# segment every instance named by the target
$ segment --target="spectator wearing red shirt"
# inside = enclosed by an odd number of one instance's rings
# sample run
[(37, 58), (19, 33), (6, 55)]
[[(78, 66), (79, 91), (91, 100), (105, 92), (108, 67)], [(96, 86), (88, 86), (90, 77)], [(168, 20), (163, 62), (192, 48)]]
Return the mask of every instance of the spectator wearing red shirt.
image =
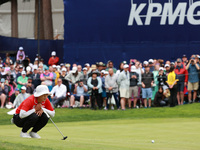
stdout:
[(58, 65), (59, 59), (60, 58), (56, 56), (56, 52), (54, 50), (51, 54), (51, 57), (49, 58), (48, 65), (50, 66), (54, 65)]
[[(36, 133), (40, 130), (47, 124), (48, 120), (48, 118), (44, 111), (49, 114), (49, 116), (53, 117), (55, 114), (55, 112), (51, 105), (51, 104), (48, 98), (46, 97), (51, 94), (49, 91), (47, 86), (45, 85), (40, 85), (36, 88), (36, 92), (31, 96), (24, 100), (17, 109), (14, 116), (13, 117), (13, 121), (15, 125), (22, 128), (22, 130), (20, 134), (21, 137), (26, 138), (42, 138)], [(32, 131), (28, 134), (27, 132), (31, 127), (32, 129)]]
[(177, 97), (178, 105), (183, 105), (184, 97), (184, 88), (187, 84), (188, 80), (188, 71), (186, 69), (184, 64), (182, 64), (182, 62), (181, 58), (178, 58), (177, 61), (177, 65), (175, 69), (175, 73), (177, 74), (177, 78), (180, 80), (177, 82)]

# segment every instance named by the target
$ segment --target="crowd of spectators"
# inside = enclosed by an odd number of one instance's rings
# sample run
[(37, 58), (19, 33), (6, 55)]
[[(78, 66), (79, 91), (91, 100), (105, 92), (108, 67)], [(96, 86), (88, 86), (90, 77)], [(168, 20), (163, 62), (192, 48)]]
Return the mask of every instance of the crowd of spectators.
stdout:
[(141, 62), (135, 59), (132, 59), (128, 62), (124, 61), (120, 64), (118, 70), (114, 65), (112, 61), (108, 61), (107, 63), (97, 62), (91, 65), (87, 62), (83, 66), (76, 64), (60, 63), (55, 51), (51, 52), (51, 58), (49, 58), (48, 64), (45, 64), (43, 59), (37, 55), (33, 63), (30, 60), (25, 54), (23, 47), (20, 47), (15, 58), (10, 57), (9, 52), (4, 59), (0, 58), (0, 98), (1, 108), (13, 108), (18, 107), (21, 102), (29, 96), (33, 94), (36, 87), (41, 84), (47, 85), (52, 94), (49, 98), (54, 108), (55, 107), (68, 107), (72, 109), (77, 106), (81, 109), (85, 107), (89, 107), (92, 109), (118, 109), (122, 110), (141, 107), (145, 108), (169, 106), (173, 107), (177, 105), (190, 104), (199, 101), (200, 67), (200, 55), (192, 55), (190, 58), (183, 54), (182, 58), (178, 58), (175, 62), (166, 61), (159, 59), (150, 59), (147, 61)]

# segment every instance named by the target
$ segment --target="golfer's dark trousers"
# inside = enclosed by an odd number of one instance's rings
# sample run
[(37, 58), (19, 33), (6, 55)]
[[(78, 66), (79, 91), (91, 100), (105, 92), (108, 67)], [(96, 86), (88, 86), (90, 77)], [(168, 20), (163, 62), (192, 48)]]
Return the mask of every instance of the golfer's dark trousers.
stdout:
[(22, 132), (26, 132), (32, 127), (33, 127), (32, 132), (37, 132), (43, 128), (47, 123), (49, 118), (47, 117), (45, 113), (44, 113), (40, 116), (39, 116), (35, 113), (34, 113), (29, 116), (21, 119), (19, 116), (19, 114), (13, 116), (13, 120), (15, 125), (19, 127), (22, 127)]
[(169, 101), (170, 107), (174, 107), (176, 105), (177, 97), (177, 85), (173, 85), (175, 86), (171, 89), (170, 90), (170, 96)]

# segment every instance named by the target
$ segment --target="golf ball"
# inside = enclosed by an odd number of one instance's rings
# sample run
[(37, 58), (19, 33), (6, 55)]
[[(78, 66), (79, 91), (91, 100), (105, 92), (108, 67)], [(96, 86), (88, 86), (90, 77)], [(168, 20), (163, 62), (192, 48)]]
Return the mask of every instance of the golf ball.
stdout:
[(154, 143), (154, 140), (152, 140), (152, 143)]

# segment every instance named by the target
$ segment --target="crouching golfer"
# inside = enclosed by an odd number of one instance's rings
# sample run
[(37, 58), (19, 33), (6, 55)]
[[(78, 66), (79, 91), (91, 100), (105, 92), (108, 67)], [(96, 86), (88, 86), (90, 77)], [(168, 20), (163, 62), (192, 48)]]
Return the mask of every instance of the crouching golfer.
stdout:
[[(17, 109), (15, 114), (13, 117), (13, 121), (16, 126), (21, 127), (22, 127), (22, 130), (20, 136), (24, 138), (42, 138), (36, 133), (40, 130), (46, 125), (48, 121), (48, 117), (47, 116), (43, 111), (43, 110), (47, 113), (52, 117), (55, 115), (55, 112), (51, 105), (51, 104), (48, 98), (46, 97), (51, 94), (49, 91), (47, 86), (45, 85), (38, 85), (34, 94), (23, 101)], [(32, 127), (33, 127), (30, 133), (28, 135), (27, 131)]]

